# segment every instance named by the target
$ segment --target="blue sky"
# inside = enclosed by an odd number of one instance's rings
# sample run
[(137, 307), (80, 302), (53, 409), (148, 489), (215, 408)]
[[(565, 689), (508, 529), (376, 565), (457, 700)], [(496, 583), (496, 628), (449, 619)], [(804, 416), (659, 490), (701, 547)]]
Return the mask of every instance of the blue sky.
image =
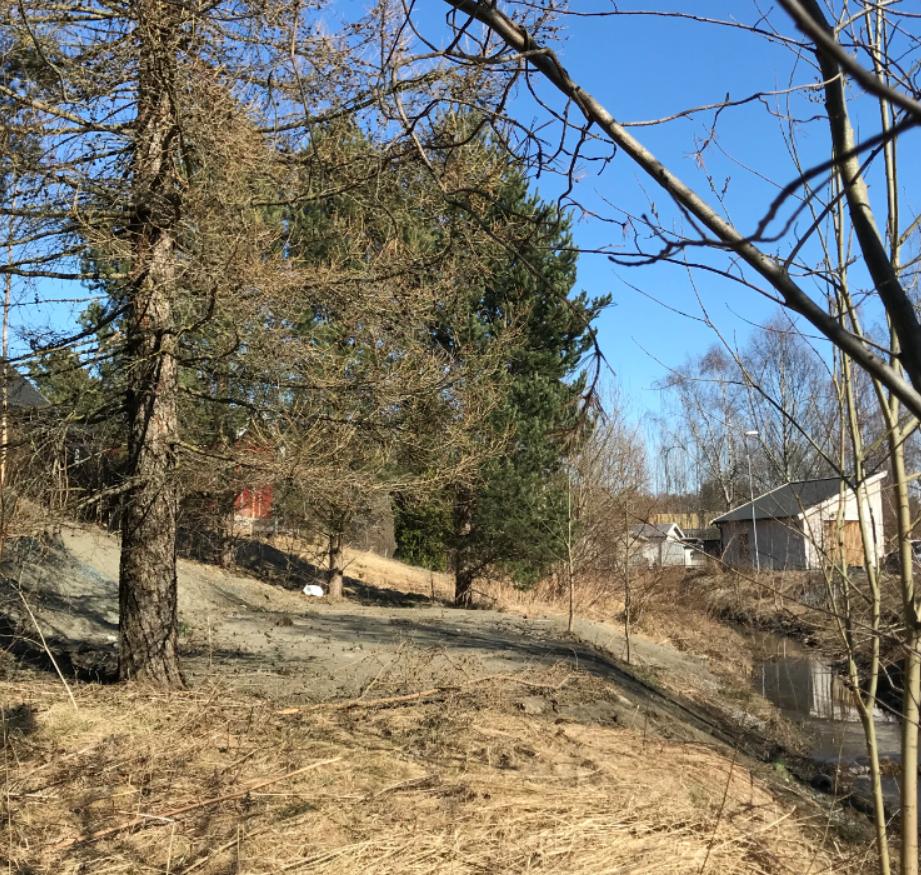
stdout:
[[(655, 119), (690, 107), (818, 82), (810, 62), (797, 59), (788, 48), (742, 30), (658, 16), (621, 15), (601, 18), (563, 17), (556, 52), (576, 82), (592, 93), (621, 122)], [(615, 302), (599, 319), (599, 337), (632, 413), (642, 421), (660, 409), (660, 394), (654, 387), (667, 370), (719, 341), (710, 327), (674, 311), (700, 315), (697, 294), (727, 341), (742, 344), (754, 326), (771, 318), (778, 305), (734, 283), (698, 271), (692, 280), (683, 268), (657, 265), (633, 269), (613, 264), (603, 255), (581, 256), (578, 285), (593, 293), (610, 292)], [(713, 137), (713, 111), (658, 126), (632, 130), (662, 161), (713, 203), (712, 184), (725, 198), (726, 213), (743, 232), (751, 231), (779, 189), (796, 175), (776, 113), (783, 114), (787, 97), (778, 95), (723, 112)], [(580, 204), (616, 220), (621, 209), (635, 215), (655, 209), (667, 225), (682, 222), (650, 179), (624, 155), (617, 155), (600, 176), (588, 165), (573, 195)], [(816, 93), (791, 97), (791, 107), (798, 118), (814, 120), (799, 129), (798, 146), (805, 164), (829, 157), (828, 134)], [(693, 3), (659, 2), (618, 2), (617, 9), (669, 9), (752, 24), (761, 16), (756, 3), (701, 0)], [(576, 224), (576, 243), (589, 250), (619, 242), (620, 228), (598, 218), (584, 217)], [(903, 216), (917, 213), (918, 162), (903, 161)], [(856, 94), (852, 116), (859, 135), (879, 130), (875, 105)], [(522, 122), (546, 120), (546, 112), (522, 95), (512, 104), (512, 113)], [(560, 181), (547, 176), (536, 184), (544, 196), (556, 197)], [(612, 8), (606, 1), (576, 2), (569, 8), (582, 12)], [(901, 154), (908, 157), (918, 147), (918, 134), (902, 137)], [(787, 36), (798, 35), (782, 13), (774, 12), (771, 18)], [(539, 83), (540, 96), (561, 107), (550, 86)], [(880, 197), (884, 188), (870, 171), (871, 196)], [(870, 305), (865, 317), (871, 322), (880, 316)], [(804, 255), (818, 257), (816, 246), (806, 246)], [(708, 138), (709, 144), (699, 159), (695, 152)], [(854, 283), (863, 280), (858, 266), (853, 268)], [(432, 33), (440, 26), (433, 16)], [(726, 264), (719, 256), (709, 263)], [(780, 243), (781, 254), (790, 248)]]

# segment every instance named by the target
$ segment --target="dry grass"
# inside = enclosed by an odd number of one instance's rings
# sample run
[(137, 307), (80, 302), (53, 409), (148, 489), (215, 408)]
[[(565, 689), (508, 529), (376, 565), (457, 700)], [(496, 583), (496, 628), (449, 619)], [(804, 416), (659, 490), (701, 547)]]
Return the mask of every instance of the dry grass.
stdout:
[(816, 580), (815, 573), (789, 571), (783, 572), (716, 573), (710, 578), (707, 590), (707, 605), (712, 611), (754, 627), (773, 629), (811, 629), (829, 624), (827, 614), (812, 607), (816, 602), (816, 595), (821, 595), (822, 584)]
[[(77, 714), (49, 679), (16, 675), (0, 684), (9, 719), (4, 739), (3, 833), (9, 872), (26, 873), (200, 873), (407, 873), (660, 873), (844, 873), (865, 871), (863, 850), (823, 840), (825, 825), (782, 802), (741, 764), (703, 746), (665, 742), (643, 732), (555, 717), (552, 704), (564, 695), (593, 702), (606, 694), (600, 682), (576, 675), (562, 691), (560, 673), (529, 681), (498, 678), (395, 707), (289, 709), (221, 686), (170, 694), (136, 688), (79, 687)], [(547, 712), (534, 716), (522, 711), (522, 696), (545, 703)], [(121, 826), (129, 827), (89, 842), (87, 836)]]
[[(669, 644), (682, 651), (705, 657), (714, 671), (724, 677), (747, 686), (752, 666), (750, 649), (745, 636), (734, 628), (719, 620), (711, 603), (711, 592), (720, 575), (682, 569), (636, 569), (631, 578), (631, 633), (661, 644)], [(549, 577), (530, 590), (522, 590), (501, 581), (489, 581), (480, 585), (481, 601), (485, 605), (530, 616), (559, 616), (568, 613), (568, 592), (559, 579)], [(580, 580), (575, 591), (574, 608), (576, 617), (608, 623), (620, 628), (624, 620), (624, 590), (622, 580), (589, 578)]]
[[(411, 565), (367, 551), (344, 547), (343, 552), (345, 575), (383, 589), (393, 589), (450, 602), (453, 597), (453, 579), (451, 575), (432, 571)], [(292, 554), (318, 567), (324, 567), (326, 560), (324, 545), (291, 535), (282, 534), (270, 539), (270, 543), (278, 549)]]

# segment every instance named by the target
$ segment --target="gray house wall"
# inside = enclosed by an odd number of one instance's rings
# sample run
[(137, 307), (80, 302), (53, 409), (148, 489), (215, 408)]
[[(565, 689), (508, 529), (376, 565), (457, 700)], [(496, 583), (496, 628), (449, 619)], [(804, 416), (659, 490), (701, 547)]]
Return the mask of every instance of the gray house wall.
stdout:
[(663, 537), (658, 535), (653, 537), (639, 536), (630, 546), (630, 564), (642, 566), (684, 566), (691, 563), (690, 558), (690, 552), (683, 541), (679, 539), (681, 532), (673, 527), (669, 529), (667, 536)]
[[(763, 570), (801, 570), (807, 568), (806, 548), (799, 521), (795, 519), (783, 520), (762, 519), (757, 521), (758, 559)], [(751, 568), (756, 567), (754, 547), (755, 543), (755, 528), (751, 520), (721, 523), (723, 558), (729, 566)]]
[(807, 567), (806, 550), (800, 520), (791, 518), (786, 520), (759, 520), (757, 524), (758, 550), (761, 568), (773, 570), (801, 570)]

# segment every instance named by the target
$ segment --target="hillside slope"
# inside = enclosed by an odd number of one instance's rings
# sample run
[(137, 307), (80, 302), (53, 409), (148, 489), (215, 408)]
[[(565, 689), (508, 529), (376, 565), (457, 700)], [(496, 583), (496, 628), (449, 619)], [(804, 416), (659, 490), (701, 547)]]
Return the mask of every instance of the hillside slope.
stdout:
[[(332, 605), (250, 577), (183, 560), (179, 565), (181, 640), (190, 691), (172, 692), (71, 682), (74, 705), (53, 676), (3, 660), (0, 696), (6, 768), (2, 800), (9, 869), (19, 872), (321, 873), (658, 872), (782, 873), (862, 871), (866, 845), (846, 838), (861, 834), (866, 824), (729, 747), (722, 723), (689, 699), (662, 694), (654, 676), (716, 698), (719, 684), (701, 661), (638, 638), (639, 674), (578, 639), (567, 637), (558, 618), (531, 619), (492, 611), (461, 611), (391, 586), (374, 605), (372, 586), (355, 602)], [(72, 529), (43, 554), (36, 544), (3, 565), (6, 595), (15, 580), (48, 639), (113, 652), (118, 541), (100, 530)], [(615, 630), (595, 623), (592, 633), (616, 650)]]

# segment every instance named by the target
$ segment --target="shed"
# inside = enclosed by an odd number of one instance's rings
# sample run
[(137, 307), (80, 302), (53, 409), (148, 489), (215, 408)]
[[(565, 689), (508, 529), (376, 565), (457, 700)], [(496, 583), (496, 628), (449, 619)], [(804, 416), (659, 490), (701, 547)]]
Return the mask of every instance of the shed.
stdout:
[(631, 564), (654, 566), (686, 566), (695, 564), (698, 549), (693, 545), (686, 542), (685, 534), (677, 524), (673, 523), (646, 523), (635, 526), (629, 531), (630, 541), (629, 547)]
[(774, 489), (716, 518), (712, 523), (720, 528), (722, 557), (729, 566), (781, 570), (813, 570), (839, 563), (842, 557), (848, 566), (864, 565), (861, 515), (864, 520), (868, 542), (877, 564), (883, 555), (885, 541), (881, 483), (887, 473), (881, 472), (863, 482), (857, 495), (843, 479), (837, 477), (790, 482)]
[(709, 526), (704, 528), (686, 528), (684, 531), (686, 542), (693, 544), (706, 555), (716, 557), (721, 556), (721, 542), (720, 529), (716, 526)]

